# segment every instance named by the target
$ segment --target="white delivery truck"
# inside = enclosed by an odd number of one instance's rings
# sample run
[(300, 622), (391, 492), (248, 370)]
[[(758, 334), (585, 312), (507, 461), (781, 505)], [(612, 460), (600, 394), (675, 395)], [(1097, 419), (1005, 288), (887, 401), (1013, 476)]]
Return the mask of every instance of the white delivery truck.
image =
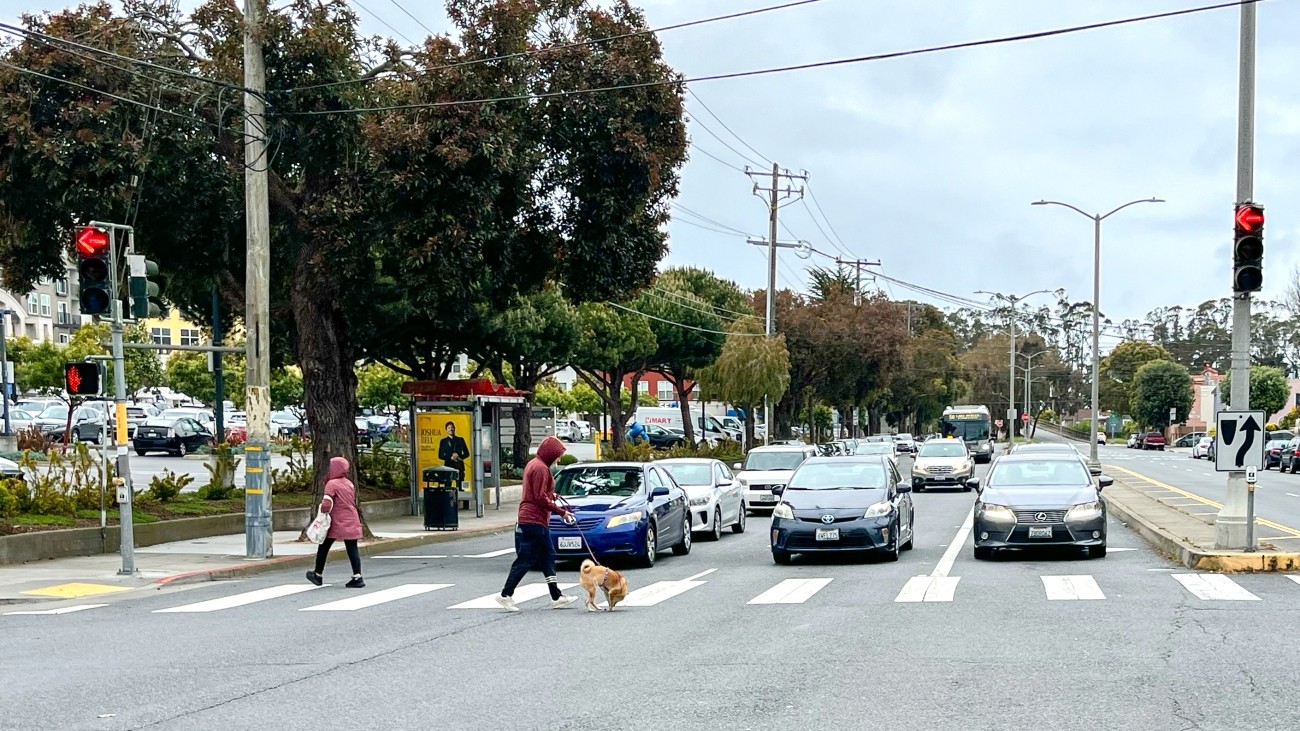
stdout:
[[(642, 426), (657, 425), (671, 430), (684, 431), (681, 408), (649, 407), (638, 407), (634, 417)], [(719, 419), (711, 415), (704, 415), (706, 427), (702, 428), (701, 414), (693, 413), (693, 424), (697, 439), (703, 437), (712, 443), (724, 439), (740, 441), (741, 435), (727, 429)]]

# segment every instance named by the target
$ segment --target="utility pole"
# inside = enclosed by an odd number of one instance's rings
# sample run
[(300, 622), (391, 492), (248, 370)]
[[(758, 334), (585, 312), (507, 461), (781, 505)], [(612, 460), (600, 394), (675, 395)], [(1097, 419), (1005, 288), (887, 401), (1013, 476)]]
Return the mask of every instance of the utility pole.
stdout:
[[(1237, 205), (1252, 203), (1253, 192), (1256, 26), (1256, 3), (1242, 3), (1240, 19), (1238, 145), (1236, 200)], [(1253, 486), (1248, 485), (1244, 471), (1228, 472), (1226, 499), (1216, 519), (1216, 549), (1254, 549), (1253, 502)], [(1230, 400), (1232, 411), (1247, 411), (1250, 406), (1251, 293), (1243, 292), (1233, 298), (1233, 315)]]
[(245, 158), (246, 275), (247, 442), (245, 446), (246, 554), (247, 558), (270, 558), (273, 554), (271, 488), (269, 465), (270, 419), (269, 374), (269, 291), (270, 245), (268, 184), (269, 159), (267, 152), (265, 113), (265, 70), (262, 42), (262, 24), (267, 0), (245, 0), (244, 50)]
[[(753, 182), (753, 193), (760, 198), (765, 198), (769, 208), (768, 265), (768, 279), (766, 299), (766, 318), (765, 333), (770, 339), (774, 334), (777, 256), (777, 248), (781, 246), (778, 241), (778, 216), (782, 200), (801, 200), (805, 189), (801, 186), (797, 189), (789, 185), (782, 189), (781, 185), (783, 180), (807, 182), (808, 176), (806, 172), (797, 174), (782, 170), (775, 161), (772, 165), (770, 187), (761, 187), (757, 181)], [(764, 398), (764, 442), (770, 443), (772, 436), (771, 402), (769, 397)], [(753, 178), (767, 173), (746, 168), (746, 175)], [(800, 248), (802, 257), (807, 258), (802, 252), (809, 251), (806, 243)], [(792, 248), (799, 248), (801, 245), (788, 245)]]
[(836, 265), (841, 267), (846, 266), (852, 267), (855, 272), (855, 285), (854, 300), (855, 304), (860, 303), (862, 272), (864, 267), (875, 266), (880, 266), (881, 262), (877, 260), (858, 259), (852, 260), (844, 260), (837, 257), (835, 260)]

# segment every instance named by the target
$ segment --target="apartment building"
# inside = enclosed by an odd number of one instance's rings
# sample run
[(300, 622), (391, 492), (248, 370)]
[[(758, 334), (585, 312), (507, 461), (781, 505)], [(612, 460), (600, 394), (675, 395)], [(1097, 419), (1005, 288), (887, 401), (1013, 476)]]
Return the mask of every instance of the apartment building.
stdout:
[(88, 319), (80, 316), (76, 267), (66, 264), (64, 277), (52, 280), (43, 280), (30, 292), (20, 294), (0, 288), (0, 308), (10, 312), (5, 318), (5, 332), (8, 339), (25, 337), (36, 342), (68, 343), (73, 333)]
[[(178, 309), (172, 307), (164, 318), (156, 318), (144, 320), (141, 324), (149, 333), (153, 343), (164, 346), (171, 345), (191, 345), (195, 346), (204, 344), (204, 337), (201, 325), (189, 321), (182, 318)], [(172, 351), (168, 350), (160, 350), (158, 355), (165, 360)]]

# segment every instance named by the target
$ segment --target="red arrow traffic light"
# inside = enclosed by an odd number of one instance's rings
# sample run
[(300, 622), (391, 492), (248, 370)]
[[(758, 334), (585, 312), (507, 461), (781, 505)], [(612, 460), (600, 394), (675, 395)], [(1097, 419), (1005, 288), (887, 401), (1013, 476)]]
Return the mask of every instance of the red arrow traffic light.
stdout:
[(1253, 232), (1262, 226), (1265, 221), (1263, 209), (1257, 206), (1249, 205), (1238, 206), (1235, 215), (1235, 220), (1239, 229), (1246, 232)]
[(79, 254), (86, 257), (98, 256), (109, 247), (109, 234), (105, 229), (94, 227), (82, 227), (77, 230), (75, 237), (75, 246)]

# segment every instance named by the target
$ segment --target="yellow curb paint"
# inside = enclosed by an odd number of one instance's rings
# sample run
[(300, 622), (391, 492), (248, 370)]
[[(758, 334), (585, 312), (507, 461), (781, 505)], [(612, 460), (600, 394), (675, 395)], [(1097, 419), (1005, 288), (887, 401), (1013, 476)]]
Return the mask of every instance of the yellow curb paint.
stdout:
[(245, 489), (245, 494), (263, 494), (265, 490), (261, 489)]
[(74, 582), (20, 592), (24, 594), (60, 598), (74, 598), (125, 591), (130, 591), (129, 587)]
[(246, 467), (246, 473), (262, 473), (264, 468), (251, 467)]
[[(1125, 468), (1113, 465), (1104, 465), (1108, 469), (1115, 470), (1145, 481), (1158, 487), (1177, 493), (1202, 504), (1222, 510), (1222, 504), (1199, 496)], [(1300, 531), (1268, 520), (1258, 519), (1260, 524), (1288, 533), (1294, 537), (1300, 537)]]

